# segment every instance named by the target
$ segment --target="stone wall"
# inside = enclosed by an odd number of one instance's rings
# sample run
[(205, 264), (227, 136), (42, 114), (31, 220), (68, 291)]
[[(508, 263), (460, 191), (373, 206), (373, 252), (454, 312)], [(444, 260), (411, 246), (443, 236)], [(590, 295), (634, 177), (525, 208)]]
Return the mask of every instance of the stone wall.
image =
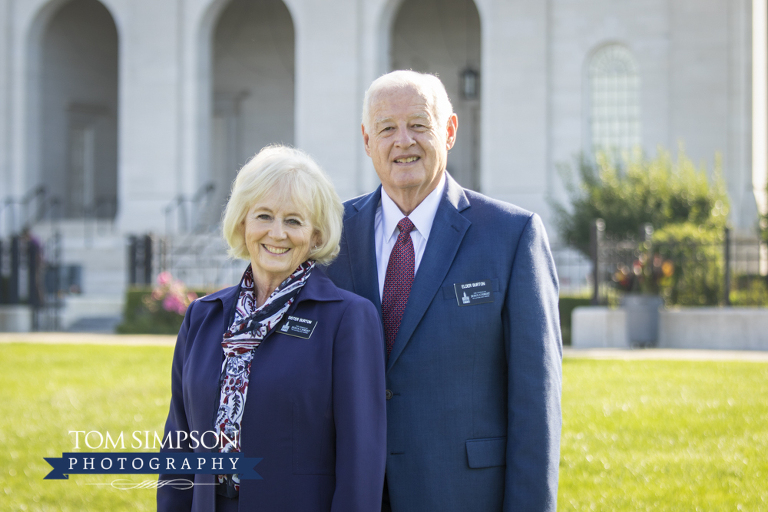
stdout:
[[(699, 308), (679, 308), (660, 311), (660, 318), (658, 348), (697, 349), (748, 350), (768, 350), (768, 308), (731, 308), (701, 307)], [(580, 307), (573, 310), (572, 323), (572, 347), (577, 348), (629, 348), (626, 330), (626, 314), (622, 308), (612, 309), (605, 307)]]

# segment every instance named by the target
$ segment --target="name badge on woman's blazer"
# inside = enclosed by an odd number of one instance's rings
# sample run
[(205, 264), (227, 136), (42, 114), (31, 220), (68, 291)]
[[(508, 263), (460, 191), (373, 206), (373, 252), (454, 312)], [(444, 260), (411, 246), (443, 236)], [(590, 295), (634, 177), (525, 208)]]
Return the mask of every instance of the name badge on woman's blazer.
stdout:
[(305, 339), (309, 339), (313, 332), (317, 324), (317, 321), (293, 316), (288, 316), (284, 323), (278, 328), (278, 332), (284, 334)]

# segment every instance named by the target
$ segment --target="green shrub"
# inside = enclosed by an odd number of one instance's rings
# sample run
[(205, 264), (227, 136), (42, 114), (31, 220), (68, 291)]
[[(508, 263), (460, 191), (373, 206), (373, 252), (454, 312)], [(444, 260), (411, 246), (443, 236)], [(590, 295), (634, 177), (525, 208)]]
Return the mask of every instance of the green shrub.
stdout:
[(669, 225), (654, 232), (652, 238), (653, 252), (661, 255), (663, 259), (672, 261), (675, 270), (660, 291), (667, 305), (695, 306), (717, 305), (722, 303), (724, 296), (724, 264), (723, 245), (724, 239), (723, 230), (712, 227), (707, 227), (688, 222), (686, 223)]
[[(736, 306), (755, 306), (764, 307), (768, 306), (768, 285), (765, 280), (765, 276), (748, 276), (752, 279), (745, 279), (745, 286), (739, 286), (738, 289), (732, 289), (729, 296), (731, 305)], [(738, 281), (740, 277), (746, 276), (739, 276), (736, 280)]]
[[(118, 334), (177, 334), (183, 320), (184, 315), (174, 311), (169, 311), (161, 307), (151, 310), (147, 306), (146, 298), (151, 296), (153, 288), (149, 286), (130, 288), (126, 293), (126, 298), (123, 321), (117, 328)], [(198, 296), (204, 296), (207, 292), (199, 290), (195, 292)]]
[[(759, 220), (758, 227), (761, 239), (768, 244), (768, 211), (759, 215)], [(768, 188), (767, 186), (765, 192), (768, 196)]]
[(152, 294), (152, 286), (131, 288), (126, 293), (126, 300), (123, 321), (117, 328), (117, 332), (121, 334), (177, 334), (184, 316), (172, 311), (167, 311), (161, 308), (156, 311), (151, 311), (146, 307), (143, 298)]
[(597, 153), (594, 162), (582, 156), (578, 163), (578, 183), (574, 183), (573, 176), (566, 171), (564, 177), (569, 197), (569, 205), (553, 204), (559, 235), (587, 255), (589, 251), (590, 230), (596, 219), (605, 220), (605, 234), (617, 238), (636, 237), (645, 224), (649, 223), (657, 230), (671, 224), (690, 223), (721, 231), (725, 227), (728, 211), (727, 193), (720, 171), (720, 157), (716, 156), (716, 164), (711, 184), (703, 165), (699, 170), (680, 148), (675, 162), (669, 152), (660, 148), (655, 158), (647, 159), (638, 151), (621, 162), (617, 162), (604, 153)]
[(129, 289), (127, 293), (123, 323), (116, 328), (119, 334), (174, 334), (178, 332), (187, 309), (191, 302), (206, 293), (189, 290), (183, 282), (174, 278), (169, 271), (164, 271), (158, 274), (155, 287), (142, 287)]

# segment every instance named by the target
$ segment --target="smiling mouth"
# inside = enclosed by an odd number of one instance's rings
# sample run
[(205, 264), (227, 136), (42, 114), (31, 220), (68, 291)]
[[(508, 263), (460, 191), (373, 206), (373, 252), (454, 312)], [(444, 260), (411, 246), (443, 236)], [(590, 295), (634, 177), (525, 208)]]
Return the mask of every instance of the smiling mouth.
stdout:
[(262, 247), (264, 247), (266, 251), (272, 254), (280, 255), (285, 253), (289, 251), (291, 249), (287, 248), (282, 248), (265, 244), (262, 244)]
[(420, 159), (420, 157), (416, 156), (412, 156), (408, 157), (395, 159), (395, 163), (410, 163), (416, 161)]

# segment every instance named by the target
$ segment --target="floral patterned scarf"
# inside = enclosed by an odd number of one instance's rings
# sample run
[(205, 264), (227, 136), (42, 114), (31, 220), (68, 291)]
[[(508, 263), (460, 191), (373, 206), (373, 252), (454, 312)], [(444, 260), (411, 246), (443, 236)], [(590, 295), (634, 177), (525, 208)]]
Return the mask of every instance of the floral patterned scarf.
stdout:
[[(215, 426), (217, 433), (226, 435), (232, 442), (222, 445), (220, 449), (222, 453), (240, 452), (240, 431), (244, 408), (247, 396), (251, 365), (255, 350), (269, 333), (274, 330), (292, 304), (309, 277), (315, 265), (315, 261), (309, 260), (300, 265), (267, 299), (263, 305), (256, 308), (256, 293), (251, 265), (249, 265), (241, 279), (233, 323), (224, 335), (222, 345), (225, 357), (222, 365), (220, 381), (220, 399)], [(240, 475), (218, 475), (219, 484), (225, 482), (228, 488), (227, 495), (234, 497), (239, 493)]]

